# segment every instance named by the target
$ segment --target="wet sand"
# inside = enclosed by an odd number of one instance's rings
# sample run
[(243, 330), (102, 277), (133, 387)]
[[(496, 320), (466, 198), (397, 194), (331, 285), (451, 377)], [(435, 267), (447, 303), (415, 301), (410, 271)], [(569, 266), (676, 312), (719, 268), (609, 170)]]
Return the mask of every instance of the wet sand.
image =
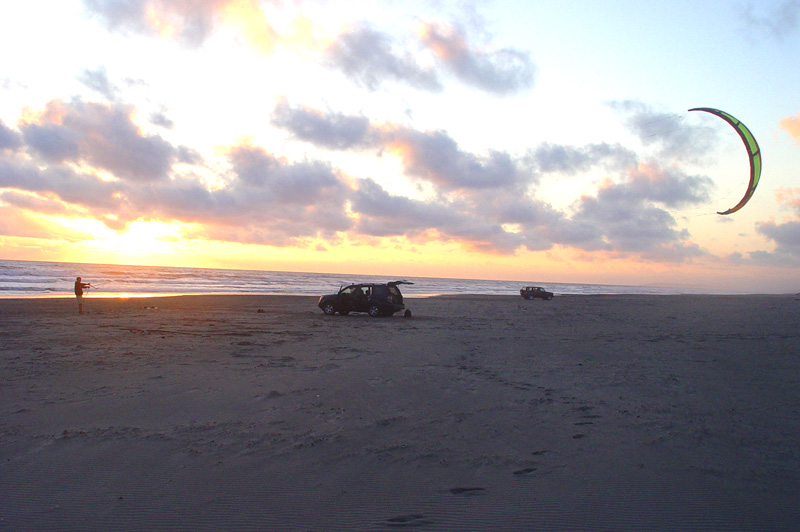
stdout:
[(406, 300), (414, 317), (324, 316), (313, 298), (272, 296), (187, 296), (124, 300), (87, 298), (82, 316), (70, 299), (0, 300), (0, 531), (177, 531), (570, 530), (702, 530), (789, 531), (800, 523), (800, 302), (791, 296), (558, 296), (552, 301), (526, 301), (516, 296), (452, 296)]

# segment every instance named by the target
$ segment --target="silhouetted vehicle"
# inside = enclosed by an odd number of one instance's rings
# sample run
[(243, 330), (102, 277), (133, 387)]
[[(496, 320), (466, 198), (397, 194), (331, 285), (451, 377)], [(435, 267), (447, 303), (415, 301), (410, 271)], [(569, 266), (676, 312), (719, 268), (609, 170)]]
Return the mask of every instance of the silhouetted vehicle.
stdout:
[(324, 295), (319, 299), (318, 304), (325, 314), (332, 315), (338, 312), (341, 315), (346, 315), (352, 312), (367, 312), (371, 317), (390, 316), (397, 312), (404, 310), (403, 296), (399, 289), (399, 284), (414, 284), (407, 281), (395, 281), (386, 283), (376, 283), (354, 284), (342, 287), (336, 294)]
[(530, 300), (537, 298), (545, 299), (546, 300), (550, 300), (553, 298), (554, 294), (545, 290), (544, 288), (540, 287), (535, 287), (525, 287), (520, 290), (520, 295), (524, 298)]

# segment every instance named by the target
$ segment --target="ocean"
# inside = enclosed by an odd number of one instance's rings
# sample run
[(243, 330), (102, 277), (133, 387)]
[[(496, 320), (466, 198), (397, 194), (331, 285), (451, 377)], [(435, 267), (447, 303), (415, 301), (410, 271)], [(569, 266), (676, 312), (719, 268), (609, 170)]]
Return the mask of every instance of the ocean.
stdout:
[(402, 293), (408, 297), (421, 297), (450, 294), (516, 295), (523, 286), (542, 286), (558, 295), (573, 294), (676, 294), (689, 292), (672, 288), (548, 282), (534, 279), (529, 282), (494, 280), (380, 276), (370, 275), (221, 269), (180, 267), (139, 266), (0, 260), (0, 298), (59, 297), (72, 297), (75, 278), (79, 276), (94, 287), (86, 294), (92, 297), (136, 297), (161, 295), (216, 294), (246, 294), (321, 295), (335, 292), (343, 285), (359, 282), (384, 282), (405, 279), (415, 284), (402, 286)]

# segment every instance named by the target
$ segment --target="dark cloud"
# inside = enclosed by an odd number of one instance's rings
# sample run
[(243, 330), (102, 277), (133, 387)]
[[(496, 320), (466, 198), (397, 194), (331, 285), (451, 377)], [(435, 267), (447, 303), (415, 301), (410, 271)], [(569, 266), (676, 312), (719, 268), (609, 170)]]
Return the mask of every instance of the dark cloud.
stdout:
[(152, 215), (161, 219), (170, 219), (205, 224), (202, 230), (206, 238), (252, 243), (279, 245), (297, 244), (298, 240), (317, 237), (334, 238), (338, 232), (350, 229), (353, 223), (346, 213), (346, 204), (350, 191), (328, 165), (317, 162), (304, 162), (293, 164), (277, 158), (262, 148), (248, 145), (238, 145), (230, 150), (229, 158), (234, 178), (223, 187), (211, 190), (195, 178), (177, 178), (149, 187), (137, 187), (133, 192), (133, 202), (142, 208), (146, 205)]
[(515, 185), (527, 178), (531, 178), (508, 153), (492, 150), (485, 154), (479, 155), (461, 150), (455, 140), (444, 131), (422, 132), (405, 128), (400, 128), (382, 133), (383, 143), (388, 148), (396, 151), (402, 159), (405, 171), (410, 176), (417, 177), (448, 189), (481, 189), (507, 187)]
[(203, 158), (201, 154), (195, 150), (186, 146), (177, 146), (177, 160), (179, 163), (193, 165), (201, 165), (203, 162)]
[(218, 22), (219, 9), (230, 2), (230, 0), (205, 0), (183, 1), (159, 0), (82, 0), (88, 12), (102, 20), (109, 29), (156, 35), (168, 33), (184, 43), (193, 46), (199, 46), (211, 33)]
[[(17, 150), (0, 150), (0, 201), (23, 212), (81, 212), (120, 230), (136, 219), (173, 220), (197, 225), (196, 237), (280, 246), (309, 244), (313, 239), (337, 240), (344, 233), (377, 237), (404, 237), (414, 241), (456, 242), (487, 253), (512, 254), (521, 249), (540, 250), (562, 245), (581, 250), (631, 254), (658, 261), (686, 260), (703, 252), (687, 242), (688, 234), (679, 229), (669, 209), (707, 201), (711, 182), (705, 177), (685, 174), (675, 166), (637, 165), (635, 155), (618, 145), (598, 144), (576, 147), (544, 144), (521, 159), (503, 151), (465, 152), (446, 131), (420, 131), (394, 124), (374, 124), (364, 117), (292, 107), (285, 100), (277, 105), (271, 121), (299, 138), (334, 150), (365, 149), (397, 155), (408, 177), (430, 184), (430, 197), (425, 200), (391, 194), (371, 179), (348, 180), (323, 161), (290, 162), (257, 145), (243, 144), (228, 147), (224, 168), (208, 164), (199, 153), (186, 146), (174, 146), (158, 136), (144, 134), (133, 121), (134, 109), (119, 103), (51, 102), (41, 116), (20, 126), (21, 136), (0, 123), (0, 138), (16, 139)], [(594, 196), (583, 196), (570, 211), (558, 211), (537, 197), (535, 172), (565, 175), (589, 171), (599, 165), (619, 172), (619, 184), (608, 180)], [(118, 180), (103, 179), (94, 171), (111, 172)], [(208, 172), (213, 172), (214, 186), (208, 186)]]
[(596, 243), (597, 249), (619, 250), (629, 252), (641, 252), (674, 242), (683, 236), (674, 229), (675, 221), (668, 212), (652, 205), (639, 202), (633, 203), (629, 202), (625, 194), (620, 194), (616, 187), (603, 190), (595, 197), (581, 197), (580, 207), (575, 216), (575, 220), (594, 225), (600, 229), (603, 243)]
[(326, 59), (329, 64), (340, 70), (355, 81), (371, 90), (375, 90), (386, 81), (403, 82), (419, 89), (437, 91), (442, 88), (437, 75), (432, 69), (422, 66), (412, 54), (401, 50), (389, 35), (362, 25), (341, 34), (326, 52)]
[(329, 165), (319, 162), (305, 162), (293, 164), (286, 164), (262, 148), (251, 146), (238, 146), (231, 151), (229, 158), (239, 182), (246, 186), (263, 190), (273, 198), (273, 203), (309, 205), (329, 193), (337, 194), (343, 191), (342, 184)]
[(634, 201), (650, 201), (662, 204), (671, 208), (677, 208), (707, 202), (710, 197), (710, 191), (713, 186), (713, 181), (706, 176), (688, 175), (676, 167), (663, 168), (651, 163), (642, 165), (630, 172), (628, 181), (621, 190), (629, 198)]
[[(492, 252), (511, 253), (522, 247), (534, 250), (546, 249), (559, 244), (589, 251), (602, 250), (635, 253), (653, 260), (685, 260), (703, 252), (686, 241), (688, 233), (676, 229), (676, 222), (668, 210), (708, 201), (712, 182), (708, 177), (687, 174), (674, 166), (663, 168), (655, 164), (638, 164), (636, 154), (620, 145), (598, 144), (576, 147), (545, 144), (530, 151), (522, 161), (504, 152), (493, 151), (480, 155), (462, 150), (454, 139), (442, 131), (423, 132), (391, 124), (365, 124), (363, 118), (349, 123), (349, 117), (307, 109), (293, 109), (285, 102), (278, 106), (279, 118), (274, 123), (315, 144), (340, 149), (368, 147), (400, 157), (406, 175), (433, 184), (438, 200), (421, 201), (389, 194), (373, 181), (362, 180), (352, 200), (352, 209), (358, 216), (356, 231), (373, 236), (398, 236), (428, 238), (433, 234), (441, 240), (464, 241), (474, 248)], [(530, 186), (537, 184), (535, 172), (568, 175), (588, 171), (600, 165), (625, 177), (620, 185), (608, 181), (595, 196), (585, 196), (578, 203), (572, 216), (555, 210), (531, 195)], [(346, 141), (336, 141), (336, 137), (347, 137)]]
[(96, 70), (85, 70), (77, 79), (86, 86), (109, 100), (114, 100), (118, 92), (118, 88), (108, 80), (106, 71), (104, 67), (101, 67)]
[(529, 152), (528, 157), (534, 167), (541, 173), (556, 173), (566, 175), (573, 175), (585, 172), (598, 165), (603, 165), (609, 169), (622, 170), (636, 166), (638, 157), (634, 152), (618, 144), (612, 145), (604, 143), (577, 147), (544, 143)]
[(507, 95), (529, 88), (533, 85), (536, 68), (527, 52), (511, 49), (504, 49), (493, 51), (478, 50), (467, 43), (467, 37), (463, 30), (456, 26), (446, 26), (439, 24), (423, 24), (420, 39), (433, 52), (442, 64), (460, 80), (466, 84), (497, 95)]
[(0, 150), (14, 150), (22, 146), (22, 139), (19, 133), (9, 128), (0, 119)]
[(534, 176), (527, 170), (527, 163), (516, 159), (506, 152), (491, 150), (484, 154), (475, 154), (461, 150), (456, 141), (444, 131), (421, 132), (410, 128), (391, 124), (373, 125), (363, 117), (356, 117), (307, 109), (294, 109), (284, 102), (280, 102), (273, 115), (273, 123), (289, 131), (297, 137), (323, 147), (341, 149), (368, 147), (394, 153), (401, 159), (407, 176), (424, 180), (448, 190), (465, 189), (486, 189), (513, 186), (532, 180)]
[[(492, 251), (508, 253), (522, 247), (532, 250), (542, 250), (549, 249), (555, 244), (561, 243), (560, 238), (568, 231), (572, 223), (563, 213), (556, 210), (544, 201), (536, 197), (535, 192), (525, 191), (523, 186), (493, 189), (477, 190), (461, 193), (461, 210), (471, 214), (476, 219), (488, 224), (493, 236), (491, 242), (497, 247)], [(489, 250), (488, 245), (483, 248)]]
[(0, 159), (0, 189), (9, 189), (34, 193), (41, 198), (57, 198), (61, 201), (80, 207), (99, 217), (120, 212), (124, 202), (120, 194), (126, 189), (122, 183), (102, 180), (92, 174), (80, 173), (64, 165), (53, 165), (43, 168), (29, 161), (9, 161)]
[(160, 112), (155, 112), (150, 115), (150, 122), (155, 125), (167, 129), (173, 129), (175, 123), (162, 111), (158, 111)]
[(422, 201), (389, 194), (379, 185), (368, 178), (359, 181), (358, 191), (353, 195), (352, 210), (359, 215), (356, 230), (361, 234), (380, 237), (395, 236), (404, 236), (412, 240), (419, 238), (423, 240), (435, 239), (439, 241), (455, 241), (472, 248), (487, 252), (513, 253), (515, 249), (524, 244), (523, 236), (508, 232), (496, 221), (475, 211), (469, 203), (460, 202), (456, 203), (440, 201)]
[(368, 118), (361, 116), (351, 116), (338, 113), (325, 113), (309, 108), (292, 108), (286, 100), (281, 100), (276, 106), (272, 116), (273, 125), (290, 131), (296, 138), (313, 144), (317, 146), (340, 150), (363, 146), (367, 143), (370, 129), (370, 123)]
[(800, 221), (791, 221), (785, 223), (767, 222), (761, 223), (756, 226), (757, 232), (763, 235), (775, 243), (776, 247), (775, 252), (776, 255), (784, 255), (794, 257), (794, 259), (800, 259)]
[(75, 100), (71, 102), (51, 101), (38, 123), (26, 123), (20, 126), (25, 141), (34, 153), (48, 163), (56, 163), (68, 161), (87, 163), (99, 169), (103, 169), (122, 179), (150, 182), (166, 178), (175, 158), (175, 148), (158, 135), (144, 135), (132, 121), (133, 108), (127, 105), (90, 103)]
[[(35, 121), (22, 124), (20, 136), (3, 125), (4, 142), (9, 145), (24, 144), (18, 151), (0, 150), (0, 192), (3, 203), (19, 210), (52, 213), (57, 209), (94, 218), (117, 230), (138, 219), (172, 220), (201, 225), (197, 235), (207, 238), (277, 245), (296, 245), (304, 240), (318, 237), (333, 239), (353, 226), (347, 207), (352, 191), (328, 164), (312, 161), (293, 163), (277, 157), (262, 148), (245, 144), (231, 147), (228, 153), (229, 170), (217, 170), (214, 187), (209, 187), (203, 177), (210, 171), (200, 154), (186, 146), (175, 147), (157, 136), (144, 135), (132, 121), (133, 109), (121, 104), (96, 104), (77, 100), (67, 103), (53, 100)], [(94, 171), (110, 172), (117, 180), (103, 179)], [(173, 171), (172, 162), (182, 162), (180, 173)], [(80, 172), (75, 168), (88, 168)]]
[(203, 225), (197, 232), (207, 238), (276, 245), (296, 244), (303, 239), (318, 237), (333, 239), (338, 232), (352, 229), (353, 222), (346, 213), (351, 191), (328, 165), (317, 162), (304, 162), (293, 164), (275, 157), (261, 148), (245, 145), (232, 147), (229, 156), (232, 178), (222, 187), (208, 188), (200, 178), (187, 175), (149, 183), (133, 181), (106, 181), (94, 174), (77, 172), (65, 165), (53, 164), (43, 168), (33, 162), (0, 158), (0, 191), (3, 200), (20, 208), (38, 210), (38, 205), (50, 211), (59, 203), (70, 209), (79, 209), (116, 230), (124, 229), (127, 224), (138, 219), (172, 220)]
[(391, 195), (371, 179), (361, 179), (357, 191), (353, 196), (352, 210), (360, 215), (356, 229), (361, 233), (373, 236), (386, 236), (413, 235), (428, 230), (444, 226), (451, 222), (453, 217), (452, 213), (441, 204), (436, 202), (425, 202), (411, 199), (407, 197)]
[(585, 247), (636, 253), (655, 260), (664, 260), (668, 257), (679, 260), (702, 253), (697, 247), (683, 244), (688, 237), (686, 232), (675, 228), (676, 222), (670, 212), (654, 204), (659, 203), (669, 207), (700, 202), (706, 200), (709, 183), (705, 178), (697, 178), (670, 171), (665, 171), (653, 166), (646, 166), (631, 174), (625, 183), (606, 183), (594, 197), (584, 196), (578, 202), (572, 221), (599, 229), (594, 242)]
[(20, 127), (26, 144), (41, 158), (47, 163), (59, 163), (69, 159), (77, 159), (80, 154), (80, 137), (75, 131), (59, 124), (49, 123), (41, 124), (29, 123)]

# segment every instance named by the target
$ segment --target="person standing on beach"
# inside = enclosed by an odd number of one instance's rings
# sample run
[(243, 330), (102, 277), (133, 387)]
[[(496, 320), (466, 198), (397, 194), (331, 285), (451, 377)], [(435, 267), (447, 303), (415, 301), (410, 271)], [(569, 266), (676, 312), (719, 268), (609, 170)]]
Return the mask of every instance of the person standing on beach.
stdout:
[(86, 289), (91, 288), (91, 284), (81, 282), (81, 277), (77, 277), (74, 286), (74, 290), (78, 304), (79, 314), (82, 314), (82, 310), (83, 290)]

